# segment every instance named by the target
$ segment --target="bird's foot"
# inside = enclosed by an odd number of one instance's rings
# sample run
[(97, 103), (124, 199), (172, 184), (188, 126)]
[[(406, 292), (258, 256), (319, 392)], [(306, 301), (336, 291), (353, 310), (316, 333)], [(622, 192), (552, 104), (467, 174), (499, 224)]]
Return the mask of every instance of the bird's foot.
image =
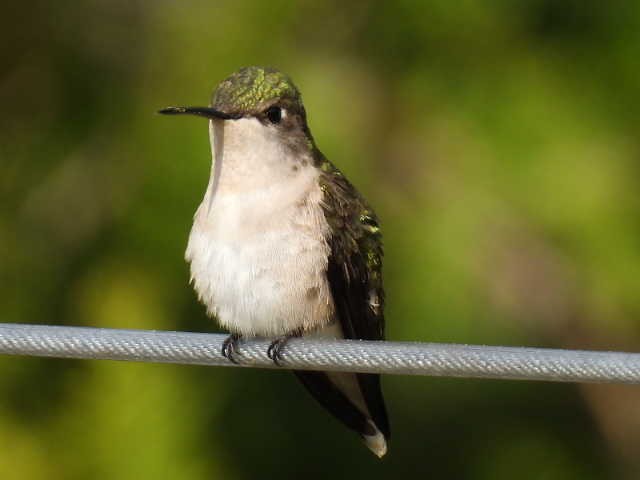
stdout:
[(222, 347), (221, 351), (222, 355), (233, 363), (237, 364), (238, 362), (234, 359), (234, 355), (237, 349), (239, 341), (241, 337), (239, 334), (232, 334), (223, 341)]
[(281, 362), (283, 359), (282, 354), (285, 347), (288, 342), (291, 338), (300, 337), (302, 333), (301, 331), (296, 331), (296, 332), (278, 337), (272, 342), (268, 348), (267, 353), (268, 357), (278, 366), (282, 366)]

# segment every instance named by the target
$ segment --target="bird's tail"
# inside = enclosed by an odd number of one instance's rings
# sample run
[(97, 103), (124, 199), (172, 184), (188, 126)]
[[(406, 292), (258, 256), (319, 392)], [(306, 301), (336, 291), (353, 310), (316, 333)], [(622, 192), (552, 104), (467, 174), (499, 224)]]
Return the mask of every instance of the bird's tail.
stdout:
[(379, 375), (335, 372), (294, 371), (296, 376), (316, 400), (326, 409), (346, 426), (360, 434), (368, 448), (380, 458), (387, 453), (387, 442), (390, 436), (390, 431), (388, 419), (380, 387)]

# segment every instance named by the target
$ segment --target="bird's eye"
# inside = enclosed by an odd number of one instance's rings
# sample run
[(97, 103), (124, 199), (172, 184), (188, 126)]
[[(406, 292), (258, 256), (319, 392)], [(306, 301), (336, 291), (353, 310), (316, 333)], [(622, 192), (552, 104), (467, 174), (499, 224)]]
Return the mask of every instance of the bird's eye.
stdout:
[(271, 123), (276, 124), (280, 123), (280, 122), (282, 118), (282, 110), (281, 108), (276, 106), (271, 106), (273, 107), (268, 108), (265, 112), (267, 118)]

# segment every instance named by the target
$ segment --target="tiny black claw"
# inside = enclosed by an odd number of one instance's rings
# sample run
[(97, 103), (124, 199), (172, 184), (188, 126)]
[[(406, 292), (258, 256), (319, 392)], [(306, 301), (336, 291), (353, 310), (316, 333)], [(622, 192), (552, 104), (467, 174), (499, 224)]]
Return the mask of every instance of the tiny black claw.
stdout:
[(222, 345), (222, 349), (221, 351), (222, 355), (233, 363), (238, 364), (238, 362), (234, 359), (234, 355), (237, 349), (238, 344), (240, 339), (240, 335), (236, 334), (232, 334), (225, 339)]
[(280, 337), (273, 341), (268, 348), (267, 353), (268, 357), (278, 366), (281, 366), (282, 355), (282, 351), (289, 337)]
[(278, 366), (282, 366), (281, 362), (283, 359), (282, 353), (286, 345), (291, 338), (298, 337), (301, 335), (301, 332), (296, 332), (293, 334), (285, 335), (277, 338), (272, 342), (268, 348), (267, 353), (268, 357)]

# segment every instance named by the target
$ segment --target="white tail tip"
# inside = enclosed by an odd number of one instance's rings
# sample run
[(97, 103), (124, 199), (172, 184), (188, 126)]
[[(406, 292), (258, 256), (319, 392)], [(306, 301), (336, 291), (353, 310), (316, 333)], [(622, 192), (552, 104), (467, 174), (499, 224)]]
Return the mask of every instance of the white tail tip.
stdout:
[(363, 438), (366, 445), (377, 457), (382, 458), (387, 452), (387, 444), (386, 440), (384, 436), (377, 428), (373, 422), (369, 421), (376, 431), (375, 435), (363, 435)]

